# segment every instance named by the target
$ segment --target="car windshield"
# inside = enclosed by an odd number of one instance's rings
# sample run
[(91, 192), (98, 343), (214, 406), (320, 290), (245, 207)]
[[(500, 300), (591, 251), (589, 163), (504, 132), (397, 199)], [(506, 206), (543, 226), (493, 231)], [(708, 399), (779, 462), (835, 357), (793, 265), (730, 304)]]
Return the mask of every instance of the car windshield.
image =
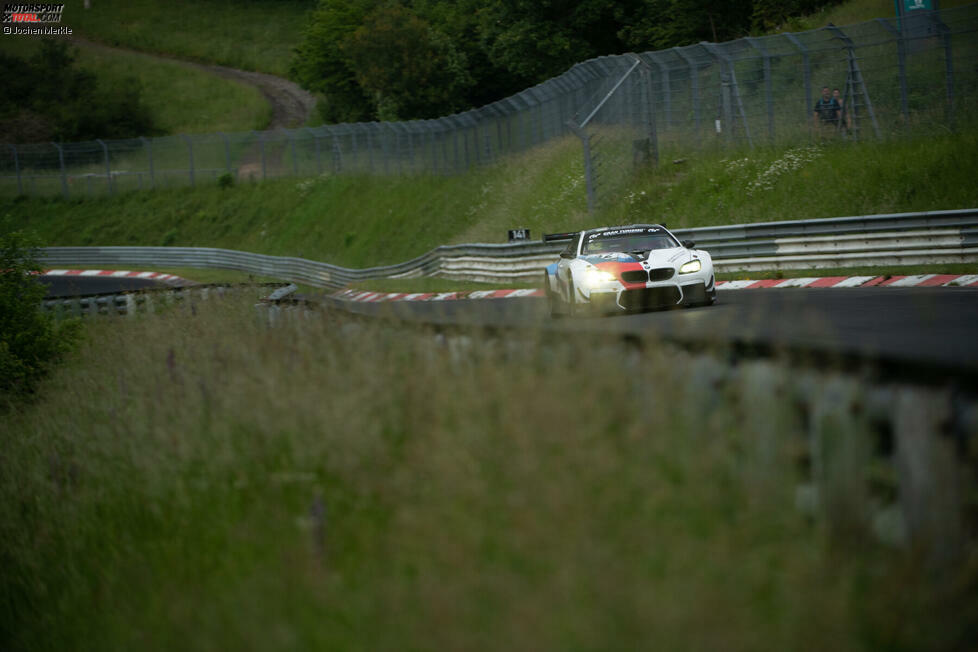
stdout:
[(640, 229), (627, 229), (607, 231), (588, 234), (582, 249), (582, 254), (595, 254), (617, 252), (631, 252), (640, 251), (644, 252), (653, 250), (674, 248), (679, 246), (678, 242), (667, 232), (660, 228), (642, 228)]

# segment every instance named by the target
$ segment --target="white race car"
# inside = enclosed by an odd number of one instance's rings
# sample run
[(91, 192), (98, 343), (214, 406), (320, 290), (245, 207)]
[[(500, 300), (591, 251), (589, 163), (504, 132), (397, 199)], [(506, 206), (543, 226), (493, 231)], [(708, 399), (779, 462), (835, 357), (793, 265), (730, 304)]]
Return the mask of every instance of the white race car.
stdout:
[(560, 259), (546, 268), (544, 286), (553, 315), (644, 310), (670, 307), (714, 304), (717, 297), (712, 259), (708, 252), (694, 249), (693, 241), (681, 242), (663, 226), (644, 224), (593, 229), (576, 233), (552, 234), (543, 236), (545, 241), (567, 241), (568, 245), (560, 255)]

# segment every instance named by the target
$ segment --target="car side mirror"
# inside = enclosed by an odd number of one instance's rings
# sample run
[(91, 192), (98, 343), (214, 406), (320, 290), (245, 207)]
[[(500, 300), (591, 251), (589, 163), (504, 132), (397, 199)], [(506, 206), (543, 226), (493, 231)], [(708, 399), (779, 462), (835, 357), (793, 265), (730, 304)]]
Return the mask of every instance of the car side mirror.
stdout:
[(691, 240), (683, 240), (682, 243), (683, 246), (688, 249), (692, 249), (695, 248), (695, 241)]
[(559, 254), (560, 258), (570, 259), (575, 258), (575, 255), (570, 252), (564, 251)]

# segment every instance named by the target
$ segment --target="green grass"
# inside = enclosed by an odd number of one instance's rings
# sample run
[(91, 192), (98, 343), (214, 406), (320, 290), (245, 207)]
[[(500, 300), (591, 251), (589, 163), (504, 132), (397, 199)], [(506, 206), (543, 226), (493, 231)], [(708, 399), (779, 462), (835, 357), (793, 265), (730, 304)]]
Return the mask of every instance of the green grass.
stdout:
[[(838, 26), (851, 24), (873, 20), (877, 18), (896, 18), (896, 9), (894, 3), (890, 0), (853, 0), (828, 7), (811, 15), (788, 21), (784, 31), (801, 31), (821, 28), (831, 23)], [(940, 9), (950, 9), (971, 4), (974, 0), (939, 0)]]
[(67, 3), (62, 22), (84, 37), (107, 44), (243, 69), (260, 71), (286, 76), (292, 49), (299, 41), (306, 22), (306, 14), (316, 5), (310, 0), (279, 0), (275, 2), (239, 2), (232, 0), (169, 0), (165, 2), (150, 0), (98, 0), (86, 11), (80, 2)]
[(247, 289), (232, 299), (179, 304), (153, 317), (87, 321), (83, 347), (43, 388), (37, 404), (4, 416), (0, 487), (0, 649), (163, 650), (644, 649), (732, 650), (791, 649), (923, 649), (966, 645), (975, 568), (956, 568), (954, 585), (935, 583), (914, 553), (889, 550), (857, 535), (835, 539), (793, 506), (806, 425), (781, 392), (792, 382), (788, 371), (775, 373), (776, 391), (733, 382), (706, 398), (695, 374), (676, 378), (674, 368), (690, 363), (650, 341), (639, 363), (608, 342), (496, 342), (476, 337), (448, 341), (344, 321), (328, 314), (267, 328), (252, 307), (261, 292)]
[(205, 187), (129, 193), (110, 198), (76, 199), (7, 198), (0, 203), (0, 228), (34, 230), (47, 245), (160, 245), (221, 247), (275, 255), (297, 256), (353, 268), (402, 262), (442, 244), (505, 241), (507, 228), (528, 227), (534, 239), (546, 232), (567, 231), (607, 224), (664, 221), (672, 228), (883, 213), (978, 207), (978, 188), (971, 175), (978, 166), (978, 129), (959, 133), (855, 145), (839, 144), (821, 149), (812, 161), (774, 176), (769, 189), (747, 190), (762, 173), (787, 157), (775, 150), (693, 154), (681, 166), (668, 163), (628, 180), (628, 190), (605, 210), (591, 216), (586, 212), (579, 145), (572, 137), (499, 164), (454, 177), (380, 177), (345, 175), (238, 184), (231, 188)]
[[(219, 77), (203, 70), (174, 61), (166, 61), (136, 54), (122, 55), (91, 47), (78, 46), (78, 65), (95, 73), (99, 84), (110, 88), (119, 85), (125, 77), (136, 77), (142, 85), (142, 97), (149, 108), (155, 125), (167, 134), (190, 133), (234, 132), (264, 129), (271, 117), (271, 107), (256, 88)], [(35, 39), (7, 37), (0, 41), (0, 49), (23, 58), (29, 57), (37, 48), (39, 41)]]

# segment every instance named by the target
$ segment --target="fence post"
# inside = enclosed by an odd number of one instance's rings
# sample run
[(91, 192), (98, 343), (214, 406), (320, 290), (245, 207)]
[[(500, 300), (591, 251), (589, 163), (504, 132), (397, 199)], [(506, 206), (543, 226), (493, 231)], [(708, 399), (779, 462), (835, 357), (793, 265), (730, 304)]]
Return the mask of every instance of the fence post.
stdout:
[(366, 130), (366, 138), (368, 154), (368, 172), (372, 173), (374, 169), (374, 158), (373, 145), (371, 135), (371, 127), (368, 123), (365, 128)]
[(148, 151), (149, 172), (151, 181), (151, 187), (155, 189), (155, 176), (154, 161), (152, 145), (152, 141), (144, 137), (140, 137), (141, 142), (147, 147)]
[(593, 213), (596, 206), (596, 193), (594, 179), (594, 174), (590, 144), (590, 138), (585, 129), (576, 124), (571, 120), (567, 122), (568, 128), (580, 138), (581, 142), (584, 159), (586, 190), (587, 204), (588, 212)]
[(294, 178), (298, 176), (298, 168), (295, 139), (294, 137), (295, 133), (295, 130), (285, 130), (286, 136), (289, 142), (292, 162), (293, 174)]
[(726, 80), (721, 73), (721, 80), (724, 86), (724, 106), (725, 118), (728, 122), (730, 127), (729, 137), (732, 141), (734, 121), (733, 115), (734, 103), (739, 111), (748, 145), (753, 149), (753, 144), (745, 112), (740, 97), (733, 63), (732, 59), (715, 44), (701, 41), (700, 45), (716, 59), (722, 70), (726, 66)]
[(954, 78), (952, 45), (951, 32), (947, 25), (941, 20), (939, 14), (935, 11), (931, 11), (930, 15), (941, 35), (944, 48), (945, 60), (945, 71), (947, 106), (947, 120), (953, 130), (955, 117), (954, 106), (955, 95), (954, 88)]
[(17, 149), (15, 145), (11, 144), (8, 146), (13, 150), (13, 155), (17, 180), (18, 190), (18, 195), (23, 195), (23, 188), (21, 171), (19, 163), (19, 158)]
[(222, 132), (217, 132), (222, 138), (224, 143), (225, 149), (226, 168), (226, 172), (230, 175), (232, 173), (231, 158), (229, 140), (227, 136)]
[(322, 173), (321, 156), (321, 151), (318, 133), (313, 128), (306, 127), (305, 131), (309, 132), (312, 136), (314, 144), (316, 167), (316, 171), (317, 175)]
[(67, 181), (65, 162), (63, 149), (59, 144), (52, 142), (51, 144), (58, 150), (60, 167), (62, 191), (65, 199), (69, 198), (69, 191)]
[(662, 89), (664, 116), (663, 122), (667, 128), (671, 126), (671, 98), (670, 75), (670, 69), (658, 58), (657, 53), (651, 53), (646, 56), (654, 63), (658, 69), (660, 78), (660, 85)]
[(102, 139), (96, 139), (96, 142), (100, 144), (103, 150), (106, 172), (107, 188), (109, 195), (113, 195), (113, 189), (111, 169), (108, 148)]
[(811, 138), (812, 135), (812, 125), (811, 114), (813, 110), (811, 79), (811, 69), (809, 55), (807, 49), (795, 35), (791, 33), (786, 33), (785, 36), (801, 52), (803, 61), (803, 77), (805, 89), (805, 97), (804, 120), (809, 132)]
[(255, 132), (258, 136), (260, 147), (260, 155), (262, 176), (262, 180), (265, 181), (267, 177), (266, 145), (265, 144), (265, 132)]
[(906, 59), (905, 41), (902, 31), (895, 28), (885, 19), (877, 17), (876, 22), (882, 26), (893, 35), (896, 40), (900, 90), (901, 112), (905, 125), (909, 124), (909, 114), (907, 82)]
[(656, 117), (652, 81), (651, 67), (642, 59), (635, 57), (642, 63), (641, 78), (641, 87), (642, 105), (648, 110), (642, 112), (641, 119), (644, 123), (645, 130), (651, 147), (651, 152), (653, 163), (657, 167), (659, 163), (659, 152), (657, 134)]
[(189, 157), (189, 178), (191, 186), (195, 188), (195, 173), (194, 160), (193, 145), (191, 140), (187, 135), (181, 134), (180, 137), (184, 140), (188, 147)]
[(830, 24), (827, 28), (836, 38), (842, 41), (846, 47), (848, 68), (847, 83), (847, 89), (851, 89), (853, 109), (852, 115), (853, 127), (858, 135), (859, 129), (857, 121), (858, 105), (855, 101), (855, 96), (857, 87), (862, 93), (877, 139), (881, 137), (880, 131), (871, 100), (865, 86), (854, 50), (855, 46), (851, 38), (840, 29)]
[(701, 118), (701, 112), (699, 92), (699, 88), (698, 69), (693, 58), (686, 53), (684, 48), (674, 47), (673, 49), (677, 54), (681, 58), (687, 63), (691, 84), (694, 118), (694, 137), (697, 143), (700, 141)]
[(767, 106), (768, 126), (769, 138), (772, 144), (775, 138), (774, 103), (770, 56), (766, 48), (760, 40), (748, 36), (745, 40), (754, 48), (758, 50), (762, 55), (766, 102)]

